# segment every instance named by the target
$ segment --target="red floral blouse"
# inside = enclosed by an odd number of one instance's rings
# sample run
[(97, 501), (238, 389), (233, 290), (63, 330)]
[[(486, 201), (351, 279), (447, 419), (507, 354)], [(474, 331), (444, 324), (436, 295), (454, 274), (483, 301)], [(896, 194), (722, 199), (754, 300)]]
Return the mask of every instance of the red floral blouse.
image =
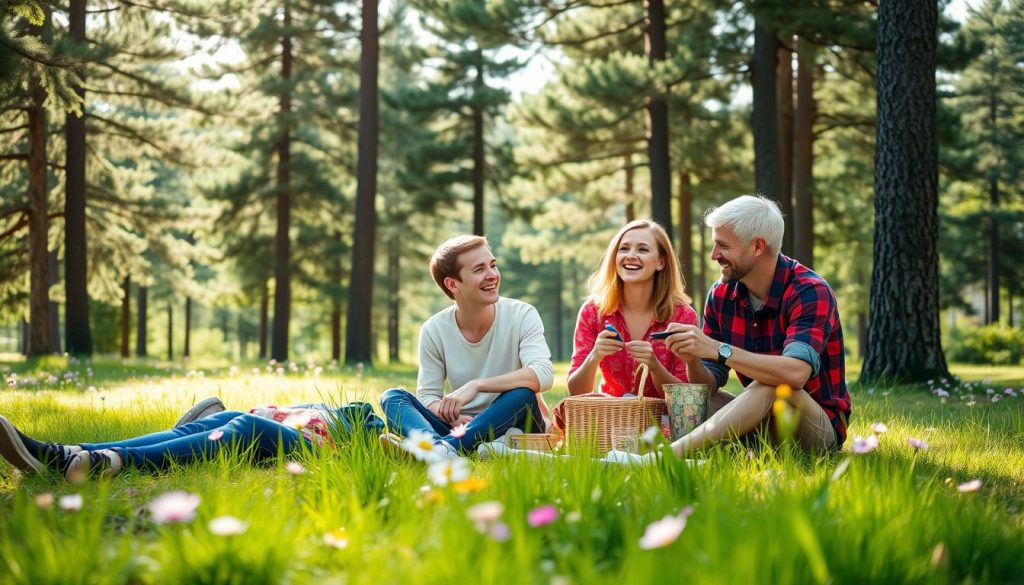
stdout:
[[(599, 320), (597, 308), (593, 300), (588, 300), (580, 309), (574, 335), (574, 349), (569, 374), (581, 366), (594, 347), (597, 336), (603, 330), (606, 322), (611, 324), (620, 332), (625, 342), (632, 341), (621, 308)], [(626, 393), (636, 393), (640, 375), (638, 369), (639, 363), (624, 349), (616, 353), (605, 357), (599, 365), (603, 380), (600, 391), (615, 396), (621, 396)], [(690, 305), (678, 305), (668, 321), (652, 321), (642, 339), (652, 343), (656, 359), (674, 376), (684, 382), (688, 381), (685, 364), (670, 351), (662, 340), (650, 340), (650, 334), (664, 330), (670, 322), (697, 325), (696, 311)], [(650, 375), (646, 383), (645, 396), (664, 397), (662, 390), (655, 387)]]

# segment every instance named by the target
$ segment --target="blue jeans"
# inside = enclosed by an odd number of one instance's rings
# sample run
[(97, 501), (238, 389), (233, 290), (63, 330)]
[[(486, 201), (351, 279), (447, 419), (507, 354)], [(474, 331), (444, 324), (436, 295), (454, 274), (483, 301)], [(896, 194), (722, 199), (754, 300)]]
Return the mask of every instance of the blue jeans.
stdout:
[[(183, 464), (214, 456), (220, 449), (233, 448), (243, 452), (251, 448), (257, 460), (262, 460), (276, 457), (279, 451), (288, 453), (297, 448), (301, 441), (310, 444), (297, 431), (271, 420), (236, 411), (224, 411), (198, 420), (173, 429), (125, 440), (106, 443), (80, 443), (84, 450), (114, 449), (119, 454), (126, 465), (140, 468), (165, 469), (173, 462)], [(208, 437), (215, 430), (223, 431), (223, 435), (218, 441), (211, 441)]]
[(543, 422), (537, 403), (536, 393), (527, 388), (517, 388), (498, 394), (494, 401), (482, 412), (476, 415), (468, 425), (464, 436), (457, 438), (450, 435), (451, 425), (432, 412), (412, 394), (402, 388), (392, 388), (382, 395), (382, 410), (389, 427), (394, 432), (405, 435), (414, 430), (428, 432), (436, 443), (444, 442), (460, 452), (471, 451), (480, 443), (504, 435), (507, 430), (513, 427), (525, 430), (542, 430)]

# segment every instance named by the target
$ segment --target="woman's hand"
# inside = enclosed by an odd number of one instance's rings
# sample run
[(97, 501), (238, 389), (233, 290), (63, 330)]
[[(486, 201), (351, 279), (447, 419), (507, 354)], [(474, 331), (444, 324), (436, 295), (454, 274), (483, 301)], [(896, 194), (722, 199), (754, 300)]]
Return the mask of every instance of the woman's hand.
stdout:
[(625, 344), (625, 347), (634, 360), (645, 365), (649, 368), (654, 368), (657, 361), (651, 342), (642, 341), (632, 341)]
[(613, 339), (616, 333), (606, 330), (602, 330), (597, 337), (593, 348), (590, 354), (590, 358), (599, 362), (605, 357), (613, 354), (623, 349), (625, 346), (624, 342)]

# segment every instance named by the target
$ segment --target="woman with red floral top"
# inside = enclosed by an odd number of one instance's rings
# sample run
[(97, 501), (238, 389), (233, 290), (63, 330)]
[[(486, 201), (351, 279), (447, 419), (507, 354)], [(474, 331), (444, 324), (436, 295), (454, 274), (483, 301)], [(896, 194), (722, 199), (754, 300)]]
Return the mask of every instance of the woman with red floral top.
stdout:
[[(612, 239), (599, 266), (589, 279), (590, 295), (580, 310), (574, 334), (574, 350), (568, 380), (568, 389), (572, 395), (593, 392), (596, 372), (600, 369), (603, 380), (601, 391), (614, 396), (637, 392), (639, 364), (646, 364), (650, 370), (644, 395), (663, 397), (661, 385), (687, 381), (686, 364), (673, 354), (662, 341), (650, 338), (652, 333), (661, 332), (672, 322), (697, 324), (697, 317), (684, 290), (684, 283), (678, 261), (666, 231), (658, 224), (649, 220), (636, 220), (623, 227)], [(609, 330), (605, 325), (611, 325), (615, 331)]]

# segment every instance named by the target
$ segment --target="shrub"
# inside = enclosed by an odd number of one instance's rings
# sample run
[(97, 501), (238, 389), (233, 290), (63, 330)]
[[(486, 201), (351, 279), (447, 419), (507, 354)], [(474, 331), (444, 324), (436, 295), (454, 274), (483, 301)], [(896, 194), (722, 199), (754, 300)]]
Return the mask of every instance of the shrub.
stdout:
[(956, 330), (951, 332), (947, 355), (952, 361), (979, 364), (1014, 365), (1021, 363), (1022, 353), (1024, 353), (1024, 331), (1001, 324), (991, 324), (980, 328), (965, 330)]

